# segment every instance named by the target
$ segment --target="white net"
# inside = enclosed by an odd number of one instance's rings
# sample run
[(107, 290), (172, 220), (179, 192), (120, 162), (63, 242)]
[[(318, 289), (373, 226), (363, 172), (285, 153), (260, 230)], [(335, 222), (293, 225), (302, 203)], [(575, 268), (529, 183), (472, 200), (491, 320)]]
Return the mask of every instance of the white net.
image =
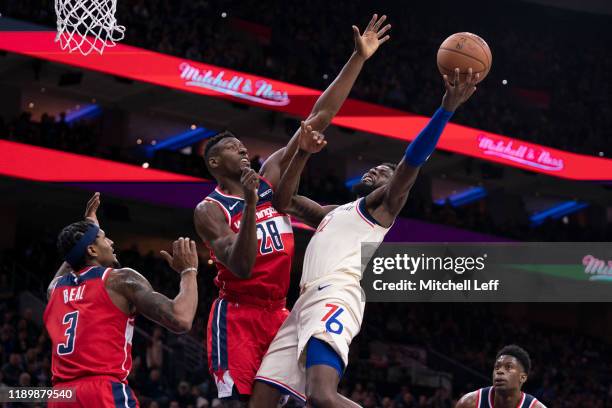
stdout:
[(117, 0), (55, 0), (55, 9), (57, 17), (57, 33), (55, 41), (60, 43), (62, 49), (70, 52), (77, 51), (87, 55), (94, 51), (102, 54), (105, 47), (111, 47), (124, 38), (125, 27), (117, 24), (115, 16)]

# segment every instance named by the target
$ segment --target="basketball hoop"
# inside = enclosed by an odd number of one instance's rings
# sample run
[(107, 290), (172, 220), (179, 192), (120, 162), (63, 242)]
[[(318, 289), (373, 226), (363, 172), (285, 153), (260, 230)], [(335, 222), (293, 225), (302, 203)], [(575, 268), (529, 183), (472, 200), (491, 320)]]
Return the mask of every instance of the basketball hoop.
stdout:
[(55, 9), (57, 17), (57, 34), (54, 42), (59, 42), (62, 49), (70, 52), (78, 51), (85, 56), (94, 51), (102, 54), (105, 48), (115, 46), (117, 42), (124, 38), (125, 27), (117, 24), (115, 16), (117, 0), (55, 0)]

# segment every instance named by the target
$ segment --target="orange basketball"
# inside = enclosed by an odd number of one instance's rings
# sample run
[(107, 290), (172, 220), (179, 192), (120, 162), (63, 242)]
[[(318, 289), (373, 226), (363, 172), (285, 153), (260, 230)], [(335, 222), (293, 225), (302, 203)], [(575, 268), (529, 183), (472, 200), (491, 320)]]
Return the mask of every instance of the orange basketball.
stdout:
[(460, 81), (465, 81), (468, 72), (468, 68), (472, 68), (474, 74), (479, 73), (480, 75), (479, 82), (483, 80), (488, 74), (490, 70), (492, 62), (492, 55), (489, 47), (485, 41), (477, 35), (466, 32), (461, 32), (449, 36), (441, 45), (437, 54), (437, 64), (440, 72), (447, 75), (452, 83), (455, 68), (460, 68)]

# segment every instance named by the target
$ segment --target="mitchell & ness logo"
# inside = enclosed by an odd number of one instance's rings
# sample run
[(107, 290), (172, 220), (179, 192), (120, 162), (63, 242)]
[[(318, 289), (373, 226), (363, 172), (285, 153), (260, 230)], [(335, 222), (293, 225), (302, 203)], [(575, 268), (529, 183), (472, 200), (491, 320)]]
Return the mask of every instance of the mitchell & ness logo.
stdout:
[(564, 169), (564, 164), (563, 159), (554, 157), (552, 152), (542, 147), (524, 144), (520, 143), (519, 141), (513, 140), (508, 141), (491, 137), (481, 133), (478, 137), (478, 146), (482, 153), (489, 156), (495, 156), (528, 166), (544, 170), (555, 171), (560, 171)]
[(199, 87), (209, 89), (229, 95), (270, 106), (284, 106), (289, 104), (290, 100), (286, 91), (275, 90), (269, 82), (264, 79), (255, 77), (248, 78), (244, 76), (234, 75), (226, 79), (224, 70), (216, 71), (210, 69), (202, 71), (186, 62), (179, 64), (180, 75), (181, 79), (185, 80), (185, 85)]

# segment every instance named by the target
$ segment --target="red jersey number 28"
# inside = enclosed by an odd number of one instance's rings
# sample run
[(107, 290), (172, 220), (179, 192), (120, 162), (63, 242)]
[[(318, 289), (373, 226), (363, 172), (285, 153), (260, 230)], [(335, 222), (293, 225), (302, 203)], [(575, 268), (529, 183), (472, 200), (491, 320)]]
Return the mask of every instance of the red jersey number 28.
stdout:
[(273, 221), (268, 221), (268, 222), (257, 224), (257, 228), (261, 235), (260, 253), (264, 255), (268, 254), (274, 251), (280, 251), (284, 249), (284, 245), (276, 223)]

